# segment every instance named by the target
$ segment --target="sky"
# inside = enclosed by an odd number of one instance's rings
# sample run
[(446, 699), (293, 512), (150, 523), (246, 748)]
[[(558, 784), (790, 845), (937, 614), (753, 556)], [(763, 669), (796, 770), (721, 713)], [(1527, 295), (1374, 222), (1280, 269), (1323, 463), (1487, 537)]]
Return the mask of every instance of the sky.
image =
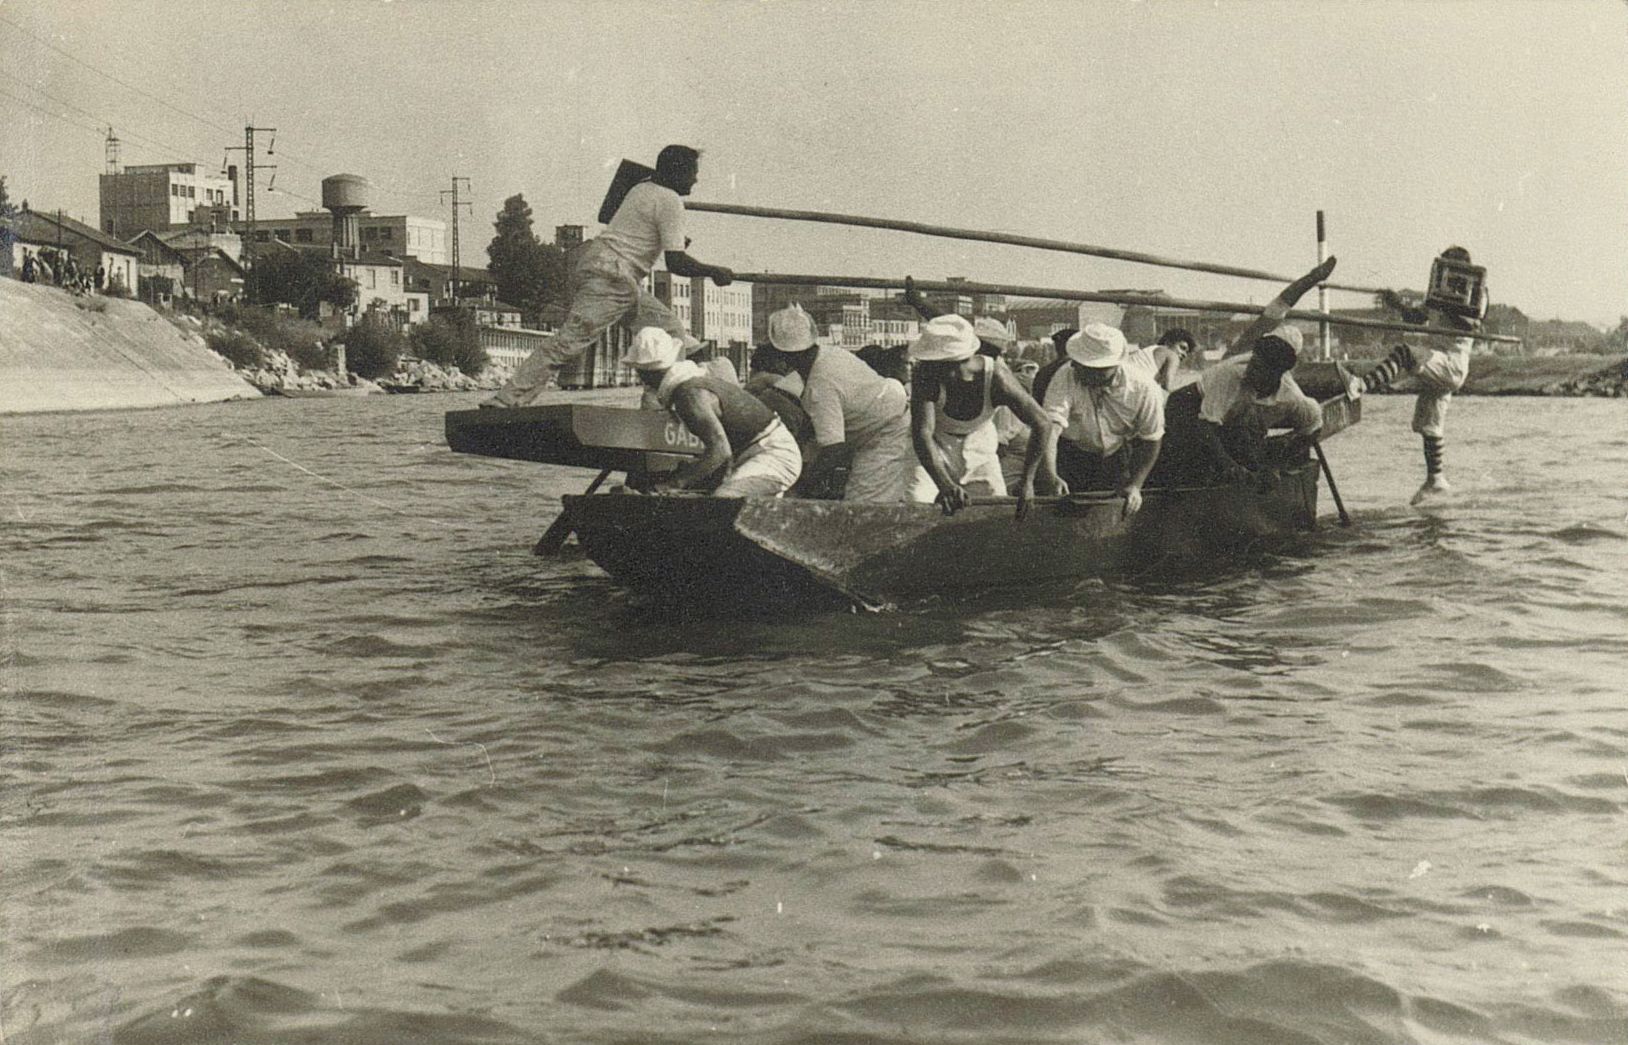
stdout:
[[(503, 199), (523, 193), (545, 240), (556, 224), (588, 224), (621, 157), (651, 162), (662, 145), (679, 141), (705, 150), (696, 200), (850, 213), (1023, 234), (1297, 274), (1316, 263), (1315, 211), (1325, 210), (1337, 282), (1422, 289), (1434, 255), (1457, 243), (1488, 269), (1491, 297), (1541, 319), (1560, 317), (1613, 326), (1628, 312), (1628, 4), (1620, 0), (998, 0), (716, 0), (533, 2), (510, 0), (192, 0), (0, 0), (0, 168), (12, 197), (95, 221), (107, 126), (120, 137), (123, 163), (222, 162), (247, 123), (276, 128), (274, 192), (256, 194), (260, 217), (315, 208), (325, 174), (364, 174), (379, 187), (376, 211), (451, 218), (440, 191), (464, 176), (463, 261), (480, 265)], [(1272, 283), (901, 233), (698, 214), (689, 219), (695, 257), (739, 270), (977, 280), (1079, 289), (1140, 288), (1211, 299), (1262, 302), (1276, 292)], [(1366, 305), (1362, 295), (1332, 293), (1332, 307)]]

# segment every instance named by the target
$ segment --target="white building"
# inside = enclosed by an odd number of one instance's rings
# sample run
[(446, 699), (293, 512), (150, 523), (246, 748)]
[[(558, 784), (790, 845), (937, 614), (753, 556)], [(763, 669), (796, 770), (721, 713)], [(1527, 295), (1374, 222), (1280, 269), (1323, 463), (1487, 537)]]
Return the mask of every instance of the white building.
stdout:
[(127, 166), (118, 172), (99, 176), (99, 229), (125, 241), (148, 229), (157, 232), (194, 225), (224, 227), (238, 218), (236, 186), (230, 176), (193, 162)]
[[(408, 215), (380, 215), (365, 210), (356, 216), (360, 246), (363, 250), (415, 258), (431, 264), (444, 265), (450, 263), (450, 240), (445, 220)], [(255, 240), (262, 243), (274, 240), (298, 247), (325, 246), (332, 242), (333, 217), (328, 211), (309, 211), (282, 218), (257, 218)]]

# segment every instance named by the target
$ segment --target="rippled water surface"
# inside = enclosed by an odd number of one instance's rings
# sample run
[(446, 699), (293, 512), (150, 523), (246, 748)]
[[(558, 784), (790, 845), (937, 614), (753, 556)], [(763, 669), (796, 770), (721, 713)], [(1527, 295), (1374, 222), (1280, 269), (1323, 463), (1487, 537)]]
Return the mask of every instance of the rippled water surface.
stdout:
[(164, 411), (0, 419), (0, 858), (0, 1040), (7, 1042), (1356, 1042), (1628, 1042), (1628, 406), (1613, 400), (1468, 399), (1455, 403), (1448, 460), (1458, 497), (1428, 514), (1406, 506), (1423, 468), (1404, 397), (1370, 401), (1366, 422), (1328, 447), (1357, 527), (1328, 526), (1282, 550), (1205, 570), (868, 613), (722, 623), (655, 619), (638, 611), (586, 561), (542, 562), (527, 551), (580, 473), (451, 455), (439, 419), (469, 396), (260, 402)]

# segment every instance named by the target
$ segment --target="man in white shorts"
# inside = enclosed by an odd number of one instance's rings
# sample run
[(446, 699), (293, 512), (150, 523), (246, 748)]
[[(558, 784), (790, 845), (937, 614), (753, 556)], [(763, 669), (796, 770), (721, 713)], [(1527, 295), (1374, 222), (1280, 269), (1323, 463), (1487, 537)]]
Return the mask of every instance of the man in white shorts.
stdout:
[[(1464, 331), (1464, 335), (1437, 347), (1396, 344), (1386, 358), (1373, 370), (1359, 378), (1344, 373), (1349, 399), (1387, 387), (1405, 371), (1410, 371), (1420, 385), (1411, 428), (1422, 437), (1427, 477), (1410, 502), (1415, 506), (1451, 490), (1444, 475), (1445, 419), (1449, 402), (1468, 376), (1474, 336), (1481, 326), (1480, 320), (1441, 312), (1442, 323)], [(1407, 305), (1393, 291), (1382, 294), (1387, 306), (1400, 313), (1406, 322), (1423, 324), (1430, 318), (1427, 309)], [(1462, 247), (1450, 247), (1441, 256), (1469, 263), (1469, 253)]]
[(802, 470), (802, 458), (795, 438), (772, 409), (737, 384), (707, 372), (702, 365), (679, 358), (682, 347), (679, 340), (657, 326), (638, 331), (628, 358), (645, 387), (704, 444), (701, 455), (683, 464), (672, 476), (649, 487), (647, 492), (657, 493), (705, 487), (721, 474), (723, 478), (711, 492), (719, 497), (778, 497), (795, 484)]

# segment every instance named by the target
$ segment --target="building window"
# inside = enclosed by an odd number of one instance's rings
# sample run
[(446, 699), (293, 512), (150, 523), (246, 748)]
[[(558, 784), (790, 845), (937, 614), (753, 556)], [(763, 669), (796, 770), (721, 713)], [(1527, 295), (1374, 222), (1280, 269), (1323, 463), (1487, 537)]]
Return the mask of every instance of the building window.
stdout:
[(396, 288), (400, 283), (400, 271), (393, 269), (391, 271), (391, 285)]
[(313, 242), (313, 231), (308, 228), (300, 228), (295, 230), (295, 238), (296, 242), (308, 243)]
[(379, 229), (378, 230), (379, 238), (386, 240), (393, 240), (393, 229), (389, 227), (384, 227)]
[(178, 197), (181, 195), (180, 191), (181, 185), (172, 183), (170, 187), (172, 197)]
[(255, 242), (270, 242), (270, 233), (267, 231), (257, 230), (254, 235)]
[(376, 289), (377, 283), (377, 270), (370, 267), (368, 270), (368, 285), (369, 289)]
[(274, 234), (279, 241), (287, 243), (291, 241), (291, 230), (286, 229), (278, 229), (274, 230)]

